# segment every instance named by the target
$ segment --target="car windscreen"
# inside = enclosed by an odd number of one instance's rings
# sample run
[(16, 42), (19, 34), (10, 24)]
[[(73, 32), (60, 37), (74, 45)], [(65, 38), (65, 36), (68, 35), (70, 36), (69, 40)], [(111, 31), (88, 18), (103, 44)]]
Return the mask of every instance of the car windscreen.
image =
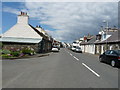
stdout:
[(76, 47), (78, 49), (82, 49), (80, 47)]
[(120, 56), (120, 50), (116, 50), (116, 51)]
[(76, 48), (76, 46), (73, 46), (73, 48)]

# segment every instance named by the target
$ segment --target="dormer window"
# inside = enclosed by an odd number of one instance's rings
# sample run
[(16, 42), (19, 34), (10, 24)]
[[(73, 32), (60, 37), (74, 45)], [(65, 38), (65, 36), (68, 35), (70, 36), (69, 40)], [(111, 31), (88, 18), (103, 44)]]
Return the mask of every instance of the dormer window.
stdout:
[(103, 38), (106, 39), (106, 34), (105, 35), (104, 33)]

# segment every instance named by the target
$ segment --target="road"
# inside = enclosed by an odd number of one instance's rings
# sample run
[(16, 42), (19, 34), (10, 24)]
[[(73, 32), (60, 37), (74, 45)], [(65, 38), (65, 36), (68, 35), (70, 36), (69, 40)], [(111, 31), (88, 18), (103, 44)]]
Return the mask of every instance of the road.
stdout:
[(59, 53), (50, 53), (50, 55), (49, 56), (30, 58), (26, 59), (8, 60), (3, 60), (2, 65), (3, 65), (2, 69), (3, 67), (3, 88), (118, 88), (118, 68), (114, 68), (104, 63), (100, 63), (98, 60), (98, 56), (89, 54), (82, 53), (76, 53), (71, 51), (67, 49), (61, 49)]

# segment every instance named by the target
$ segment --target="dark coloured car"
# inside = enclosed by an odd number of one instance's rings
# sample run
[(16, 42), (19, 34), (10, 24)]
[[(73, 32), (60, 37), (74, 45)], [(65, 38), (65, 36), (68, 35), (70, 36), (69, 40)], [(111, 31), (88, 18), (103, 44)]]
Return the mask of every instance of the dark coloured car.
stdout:
[(107, 50), (107, 51), (100, 55), (99, 58), (100, 63), (101, 62), (105, 62), (111, 64), (111, 66), (115, 67), (116, 66), (120, 66), (120, 50)]

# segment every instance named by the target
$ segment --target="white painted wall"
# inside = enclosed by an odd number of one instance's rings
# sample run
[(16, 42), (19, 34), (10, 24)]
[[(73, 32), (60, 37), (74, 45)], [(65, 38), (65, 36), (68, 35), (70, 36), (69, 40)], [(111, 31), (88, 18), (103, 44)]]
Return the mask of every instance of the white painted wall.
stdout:
[(19, 15), (17, 21), (18, 24), (28, 24), (29, 17), (26, 15)]
[(84, 45), (86, 46), (82, 45), (81, 46), (82, 52), (91, 53), (91, 54), (95, 54), (95, 45), (93, 44), (89, 45)]

